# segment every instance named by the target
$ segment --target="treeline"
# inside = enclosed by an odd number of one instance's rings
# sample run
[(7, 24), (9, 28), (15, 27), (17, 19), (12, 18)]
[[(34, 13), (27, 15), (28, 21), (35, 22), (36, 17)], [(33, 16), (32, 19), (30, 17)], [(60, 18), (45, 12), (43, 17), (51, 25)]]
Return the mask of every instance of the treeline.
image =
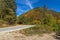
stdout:
[(49, 9), (45, 6), (42, 8), (38, 7), (33, 9), (29, 11), (24, 14), (20, 15), (18, 18), (18, 23), (21, 24), (48, 24), (52, 25), (53, 23), (60, 24), (60, 20), (59, 22), (60, 18), (60, 12), (57, 12), (53, 10), (47, 10)]
[(15, 24), (16, 22), (16, 7), (15, 0), (0, 0), (0, 26), (4, 24), (11, 25)]
[(53, 10), (47, 10), (49, 9), (45, 6), (43, 6), (43, 8), (38, 7), (33, 9), (29, 11), (24, 14), (20, 15), (18, 18), (18, 24), (26, 24), (30, 25), (28, 24), (33, 25), (31, 24), (36, 25), (34, 24), (39, 25), (46, 27), (49, 31), (50, 28), (54, 30), (55, 31), (59, 30), (57, 31), (59, 31), (60, 27), (60, 12), (57, 12)]

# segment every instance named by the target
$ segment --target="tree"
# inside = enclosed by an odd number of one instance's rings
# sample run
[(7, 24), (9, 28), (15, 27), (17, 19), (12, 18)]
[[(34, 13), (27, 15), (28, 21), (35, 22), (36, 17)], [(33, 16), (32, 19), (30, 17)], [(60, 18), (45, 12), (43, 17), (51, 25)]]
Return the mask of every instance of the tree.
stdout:
[(0, 20), (6, 21), (8, 24), (15, 24), (16, 20), (16, 7), (15, 0), (0, 0)]
[(6, 14), (4, 18), (4, 20), (10, 24), (12, 24), (16, 23), (16, 14), (12, 9), (8, 8), (6, 10)]

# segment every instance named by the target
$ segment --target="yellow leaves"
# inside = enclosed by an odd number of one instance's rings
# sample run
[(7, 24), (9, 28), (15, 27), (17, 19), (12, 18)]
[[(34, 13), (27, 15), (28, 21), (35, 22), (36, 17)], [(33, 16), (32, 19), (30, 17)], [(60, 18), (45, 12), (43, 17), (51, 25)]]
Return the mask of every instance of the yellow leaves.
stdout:
[(56, 21), (58, 22), (56, 23), (59, 23), (60, 25), (60, 19)]
[(57, 21), (60, 22), (60, 20)]
[(36, 24), (41, 24), (40, 20), (33, 20), (33, 23)]
[(26, 15), (28, 14), (24, 15), (26, 17), (29, 15)]

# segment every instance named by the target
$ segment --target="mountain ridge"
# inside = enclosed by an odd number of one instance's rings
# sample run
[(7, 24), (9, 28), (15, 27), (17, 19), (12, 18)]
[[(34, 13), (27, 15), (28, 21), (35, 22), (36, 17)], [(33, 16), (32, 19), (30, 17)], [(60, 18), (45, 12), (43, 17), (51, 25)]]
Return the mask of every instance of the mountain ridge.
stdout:
[[(37, 20), (41, 22), (41, 19), (43, 20), (46, 17), (46, 18), (49, 17), (49, 15), (52, 16), (51, 18), (53, 17), (54, 19), (56, 19), (56, 20), (59, 18), (60, 18), (60, 12), (57, 12), (53, 10), (48, 10), (45, 6), (44, 8), (40, 8), (40, 7), (35, 8), (25, 13), (26, 13), (19, 16), (19, 19), (20, 21), (24, 22), (23, 25), (24, 23), (32, 22), (34, 19), (36, 22)], [(25, 20), (25, 19), (27, 19)], [(29, 21), (27, 22), (27, 21)], [(26, 21), (26, 22), (25, 21)], [(32, 24), (33, 24), (33, 23)]]

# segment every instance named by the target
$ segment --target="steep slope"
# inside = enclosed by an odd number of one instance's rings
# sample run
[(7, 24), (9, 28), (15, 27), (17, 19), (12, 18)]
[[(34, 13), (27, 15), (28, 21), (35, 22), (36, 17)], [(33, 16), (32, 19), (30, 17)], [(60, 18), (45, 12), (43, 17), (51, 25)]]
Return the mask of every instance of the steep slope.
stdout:
[(42, 8), (38, 8), (40, 7), (36, 8), (35, 8), (27, 12), (26, 13), (19, 16), (19, 23), (22, 24), (43, 24), (50, 23), (48, 22), (52, 20), (51, 19), (54, 21), (55, 20), (56, 22), (57, 18), (58, 20), (60, 15), (59, 12), (54, 11), (52, 10), (48, 10), (46, 7)]
[[(29, 22), (29, 23), (35, 20), (36, 21), (36, 20), (40, 20), (41, 14), (42, 13), (42, 10), (40, 8), (36, 8), (27, 12), (27, 13), (23, 14), (23, 15), (19, 16), (19, 19), (21, 22), (26, 23), (27, 22), (27, 23)], [(25, 19), (27, 19), (25, 20)], [(27, 21), (28, 21), (28, 22)]]

